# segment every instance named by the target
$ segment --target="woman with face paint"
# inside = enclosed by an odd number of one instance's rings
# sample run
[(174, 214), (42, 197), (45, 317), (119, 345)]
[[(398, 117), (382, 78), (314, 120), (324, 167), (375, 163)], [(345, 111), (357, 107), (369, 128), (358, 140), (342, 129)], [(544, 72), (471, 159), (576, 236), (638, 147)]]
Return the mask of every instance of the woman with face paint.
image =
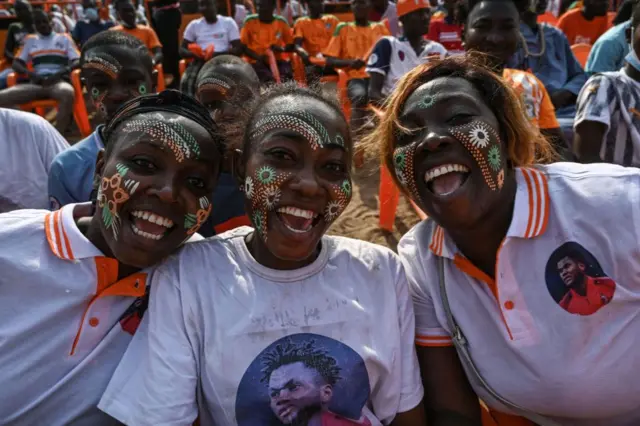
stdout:
[(52, 425), (110, 425), (114, 422), (96, 408), (98, 401), (138, 325), (147, 305), (148, 268), (168, 256), (186, 241), (200, 237), (195, 232), (211, 211), (210, 197), (217, 180), (222, 161), (222, 139), (206, 109), (194, 100), (174, 91), (128, 101), (111, 119), (103, 131), (108, 148), (98, 158), (93, 203), (68, 205), (57, 211), (20, 210), (0, 215), (0, 361), (3, 365), (1, 381), (12, 385), (0, 387), (0, 418), (3, 424), (41, 424), (43, 420)]
[[(527, 424), (526, 419), (540, 425), (631, 425), (640, 423), (640, 385), (627, 376), (640, 367), (640, 358), (628, 355), (640, 349), (635, 337), (640, 330), (640, 249), (638, 242), (640, 215), (640, 171), (611, 165), (587, 166), (575, 163), (542, 164), (554, 158), (547, 141), (531, 127), (513, 91), (496, 74), (461, 57), (418, 67), (404, 77), (390, 100), (387, 112), (370, 140), (382, 143), (383, 159), (407, 195), (430, 216), (411, 230), (401, 240), (398, 249), (409, 277), (416, 316), (416, 338), (430, 425), (479, 425), (482, 419), (478, 396), (493, 410), (491, 418), (485, 410), (484, 425)], [(517, 424), (508, 414), (523, 416)]]
[(344, 426), (425, 425), (421, 385), (413, 342), (414, 331), (413, 312), (401, 263), (391, 251), (366, 242), (324, 235), (330, 225), (345, 209), (352, 195), (351, 175), (353, 144), (345, 118), (335, 103), (309, 89), (287, 84), (275, 88), (256, 105), (243, 125), (244, 141), (236, 169), (243, 185), (247, 208), (255, 228), (239, 228), (187, 249), (160, 269), (154, 279), (149, 312), (141, 326), (146, 331), (133, 341), (98, 407), (122, 422), (130, 425), (190, 424), (199, 412), (201, 424), (263, 426), (274, 424)]

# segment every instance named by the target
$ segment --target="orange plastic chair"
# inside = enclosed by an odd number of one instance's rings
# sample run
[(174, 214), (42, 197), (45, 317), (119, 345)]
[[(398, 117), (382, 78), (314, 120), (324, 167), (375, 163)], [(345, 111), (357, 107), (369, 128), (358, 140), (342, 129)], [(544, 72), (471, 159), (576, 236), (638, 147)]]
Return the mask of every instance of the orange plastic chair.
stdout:
[(281, 83), (281, 78), (277, 64), (277, 59), (276, 61), (275, 55), (271, 49), (268, 49), (266, 53), (269, 59), (269, 64), (272, 75), (273, 76), (276, 83), (279, 84)]
[(546, 12), (543, 14), (538, 16), (537, 21), (539, 23), (547, 23), (554, 26), (557, 26), (558, 18), (551, 13), (550, 12)]
[[(80, 78), (80, 69), (72, 70), (71, 77), (71, 82), (75, 92), (73, 110), (74, 118), (82, 137), (88, 137), (92, 132), (87, 113)], [(34, 101), (20, 106), (22, 110), (29, 111), (35, 110), (38, 115), (44, 116), (47, 108), (57, 108), (57, 101), (51, 99)], [(18, 76), (14, 71), (7, 76), (7, 86), (11, 87), (16, 85)]]
[(592, 45), (584, 43), (580, 43), (571, 46), (571, 49), (574, 55), (583, 68), (585, 67), (589, 54), (592, 48)]

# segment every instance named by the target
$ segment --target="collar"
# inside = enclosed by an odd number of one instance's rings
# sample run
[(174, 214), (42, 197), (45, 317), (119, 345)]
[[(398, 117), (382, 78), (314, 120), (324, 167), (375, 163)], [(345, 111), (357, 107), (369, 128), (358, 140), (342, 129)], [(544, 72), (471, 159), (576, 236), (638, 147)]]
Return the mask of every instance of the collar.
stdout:
[[(514, 210), (512, 221), (507, 233), (507, 237), (534, 238), (543, 234), (547, 228), (549, 212), (549, 197), (547, 176), (538, 168), (519, 168), (515, 169), (517, 186)], [(429, 248), (437, 256), (453, 259), (458, 251), (451, 239), (446, 237), (444, 229), (434, 223)]]
[(91, 257), (104, 256), (80, 231), (77, 226), (74, 219), (74, 210), (77, 204), (69, 204), (56, 211), (49, 213), (45, 216), (45, 233), (50, 248), (54, 255), (64, 260), (77, 260)]
[(103, 139), (102, 138), (101, 132), (105, 125), (101, 124), (96, 127), (96, 129), (93, 134), (93, 138), (95, 142), (97, 149), (100, 150), (105, 148)]

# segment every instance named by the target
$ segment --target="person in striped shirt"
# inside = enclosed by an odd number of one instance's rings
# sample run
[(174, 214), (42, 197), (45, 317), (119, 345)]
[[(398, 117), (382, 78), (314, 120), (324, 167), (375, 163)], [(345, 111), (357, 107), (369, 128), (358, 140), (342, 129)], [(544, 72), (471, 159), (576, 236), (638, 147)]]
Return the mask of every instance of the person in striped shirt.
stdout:
[(640, 8), (636, 8), (633, 13), (630, 30), (626, 34), (631, 47), (624, 66), (620, 71), (597, 74), (589, 79), (579, 95), (577, 113), (574, 127), (575, 131), (573, 149), (581, 162), (599, 162), (603, 161), (628, 166), (640, 167), (640, 63), (638, 52), (640, 52)]

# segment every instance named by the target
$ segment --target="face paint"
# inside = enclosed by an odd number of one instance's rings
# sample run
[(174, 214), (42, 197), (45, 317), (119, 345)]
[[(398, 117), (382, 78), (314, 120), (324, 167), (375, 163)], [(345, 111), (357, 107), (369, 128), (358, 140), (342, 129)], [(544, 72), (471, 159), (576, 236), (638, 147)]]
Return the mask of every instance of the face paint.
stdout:
[(325, 222), (329, 225), (342, 214), (348, 205), (351, 199), (351, 193), (352, 189), (350, 180), (346, 179), (339, 185), (331, 185), (330, 188), (331, 201), (326, 206), (324, 214)]
[(229, 93), (235, 85), (234, 81), (225, 76), (221, 75), (217, 75), (216, 77), (212, 76), (207, 77), (202, 80), (198, 86), (197, 92), (200, 93), (205, 90), (213, 89), (219, 92), (226, 98), (229, 94)]
[(244, 190), (245, 196), (251, 203), (251, 208), (252, 212), (250, 217), (255, 229), (266, 243), (267, 237), (267, 219), (269, 211), (275, 211), (281, 195), (281, 185), (293, 174), (289, 173), (278, 173), (275, 168), (268, 166), (262, 166), (256, 170), (253, 176), (247, 176), (245, 180)]
[(104, 100), (107, 95), (108, 91), (106, 90), (102, 92), (94, 86), (91, 90), (91, 94), (94, 104), (96, 108), (105, 118), (107, 114), (107, 110), (104, 104)]
[(177, 162), (180, 163), (185, 159), (197, 159), (200, 154), (200, 147), (194, 136), (189, 133), (183, 126), (177, 123), (154, 120), (144, 119), (142, 120), (130, 120), (124, 127), (123, 131), (128, 132), (141, 132), (161, 141), (163, 145), (169, 148), (174, 154)]
[(433, 96), (426, 96), (423, 100), (418, 103), (418, 106), (422, 108), (429, 108), (434, 105), (435, 100)]
[(481, 120), (475, 120), (470, 123), (451, 129), (451, 134), (462, 143), (463, 146), (469, 151), (480, 168), (486, 183), (492, 191), (501, 189), (504, 182), (504, 160), (501, 154), (501, 140), (496, 131), (487, 123)]
[(414, 166), (414, 159), (418, 143), (415, 142), (408, 145), (401, 147), (395, 149), (393, 153), (393, 159), (395, 174), (401, 184), (414, 200), (420, 200), (419, 194), (415, 183)]
[(123, 180), (129, 169), (121, 163), (116, 163), (116, 173), (110, 177), (103, 177), (98, 190), (97, 199), (98, 207), (102, 210), (101, 214), (105, 227), (112, 230), (115, 240), (117, 240), (120, 226), (120, 217), (119, 215), (120, 205), (126, 202), (138, 187), (139, 183), (132, 179)]
[(198, 200), (199, 206), (198, 210), (194, 213), (189, 213), (185, 215), (184, 222), (184, 228), (187, 229), (187, 235), (191, 236), (198, 230), (207, 219), (211, 212), (212, 206), (207, 197), (202, 197)]
[(101, 53), (100, 55), (89, 53), (85, 59), (82, 67), (88, 69), (96, 69), (104, 73), (114, 80), (117, 78), (122, 69), (121, 64), (114, 58), (110, 55), (105, 53)]
[(268, 114), (260, 119), (255, 123), (253, 132), (250, 138), (259, 138), (270, 131), (278, 129), (288, 129), (299, 134), (309, 142), (313, 150), (331, 145), (344, 146), (344, 139), (339, 135), (332, 141), (327, 130), (314, 116), (309, 113), (304, 111), (299, 112), (289, 112), (278, 114)]
[(145, 84), (143, 82), (138, 88), (138, 92), (140, 95), (144, 95), (147, 94), (147, 89)]

